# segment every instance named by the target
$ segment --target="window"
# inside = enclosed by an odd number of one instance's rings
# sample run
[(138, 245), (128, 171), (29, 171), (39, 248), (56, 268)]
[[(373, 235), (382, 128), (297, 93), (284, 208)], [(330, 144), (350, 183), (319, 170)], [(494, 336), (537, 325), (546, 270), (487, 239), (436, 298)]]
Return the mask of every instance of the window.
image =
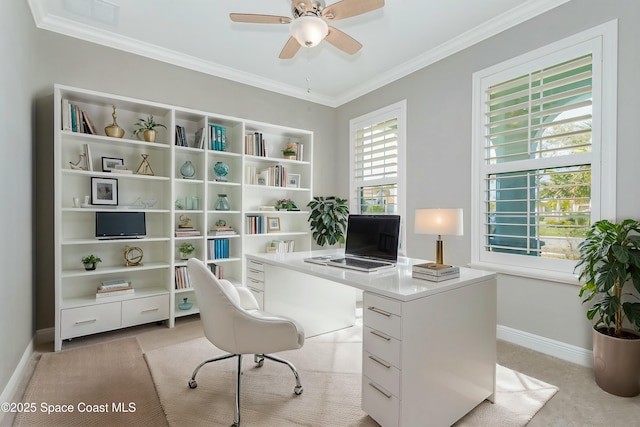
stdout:
[[(473, 148), (474, 182), (473, 218), (472, 227), (473, 263), (490, 264), (497, 269), (526, 272), (558, 279), (557, 273), (572, 274), (578, 255), (578, 244), (583, 240), (587, 226), (600, 218), (615, 218), (615, 166), (615, 67), (615, 23), (602, 26), (474, 74), (474, 144)], [(602, 89), (613, 84), (613, 90)]]
[[(360, 117), (350, 120), (350, 135), (351, 147), (350, 151), (351, 179), (349, 202), (350, 212), (362, 214), (390, 214), (401, 215), (404, 224), (404, 181), (404, 158), (406, 127), (406, 101), (402, 101)], [(404, 226), (401, 225), (401, 249), (404, 248)]]

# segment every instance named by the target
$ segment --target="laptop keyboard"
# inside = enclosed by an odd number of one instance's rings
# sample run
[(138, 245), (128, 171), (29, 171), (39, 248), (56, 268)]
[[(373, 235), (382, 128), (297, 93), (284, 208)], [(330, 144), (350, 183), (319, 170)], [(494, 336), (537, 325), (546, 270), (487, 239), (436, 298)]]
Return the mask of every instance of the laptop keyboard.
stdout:
[(338, 264), (360, 268), (367, 269), (373, 269), (387, 266), (391, 265), (389, 263), (385, 263), (360, 259), (350, 258), (344, 258), (340, 259), (335, 259), (330, 261)]

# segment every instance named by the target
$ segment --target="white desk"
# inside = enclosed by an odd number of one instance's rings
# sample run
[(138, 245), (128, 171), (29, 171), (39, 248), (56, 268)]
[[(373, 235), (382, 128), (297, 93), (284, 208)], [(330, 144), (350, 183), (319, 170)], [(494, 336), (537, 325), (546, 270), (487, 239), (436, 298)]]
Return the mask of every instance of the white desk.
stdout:
[[(303, 261), (307, 257), (340, 252), (326, 251), (247, 255), (247, 276), (262, 279), (263, 304), (266, 310), (293, 317), (305, 327), (310, 326), (315, 334), (322, 329), (322, 313), (328, 313), (326, 330), (334, 330), (333, 318), (337, 312), (339, 324), (353, 324), (353, 318), (342, 319), (349, 309), (354, 314), (355, 297), (349, 287), (364, 290), (362, 409), (383, 426), (450, 426), (485, 399), (493, 401), (495, 389), (496, 347), (496, 273), (461, 268), (460, 278), (439, 282), (411, 279), (411, 266), (424, 260), (401, 258), (396, 269), (374, 273), (364, 273), (333, 267), (310, 264)], [(340, 300), (347, 298), (347, 304)]]

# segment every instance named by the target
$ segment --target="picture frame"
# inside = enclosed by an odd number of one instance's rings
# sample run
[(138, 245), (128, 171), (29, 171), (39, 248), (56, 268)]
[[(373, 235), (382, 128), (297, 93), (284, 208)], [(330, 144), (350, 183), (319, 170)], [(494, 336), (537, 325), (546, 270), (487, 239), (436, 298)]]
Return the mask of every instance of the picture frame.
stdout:
[(91, 177), (91, 205), (103, 205), (118, 206), (118, 180), (113, 178), (109, 178)]
[(290, 173), (288, 174), (287, 175), (287, 187), (292, 188), (300, 188), (301, 174), (296, 174)]
[(276, 232), (280, 231), (280, 218), (278, 217), (267, 217), (267, 232)]
[(122, 158), (102, 157), (102, 168), (103, 172), (111, 172), (115, 169), (122, 169), (124, 166), (124, 161)]

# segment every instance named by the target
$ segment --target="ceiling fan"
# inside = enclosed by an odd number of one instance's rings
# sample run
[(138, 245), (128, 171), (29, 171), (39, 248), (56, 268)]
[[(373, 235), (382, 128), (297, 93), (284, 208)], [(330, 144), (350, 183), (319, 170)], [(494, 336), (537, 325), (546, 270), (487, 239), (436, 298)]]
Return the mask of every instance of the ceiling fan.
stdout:
[(233, 22), (246, 23), (275, 24), (288, 24), (291, 35), (278, 57), (283, 60), (293, 58), (301, 46), (310, 48), (316, 46), (324, 39), (336, 47), (349, 54), (354, 54), (362, 48), (362, 44), (343, 32), (327, 24), (329, 22), (352, 17), (369, 12), (384, 6), (384, 0), (341, 0), (325, 8), (325, 0), (291, 0), (293, 18), (282, 16), (254, 14), (231, 13), (230, 17)]

